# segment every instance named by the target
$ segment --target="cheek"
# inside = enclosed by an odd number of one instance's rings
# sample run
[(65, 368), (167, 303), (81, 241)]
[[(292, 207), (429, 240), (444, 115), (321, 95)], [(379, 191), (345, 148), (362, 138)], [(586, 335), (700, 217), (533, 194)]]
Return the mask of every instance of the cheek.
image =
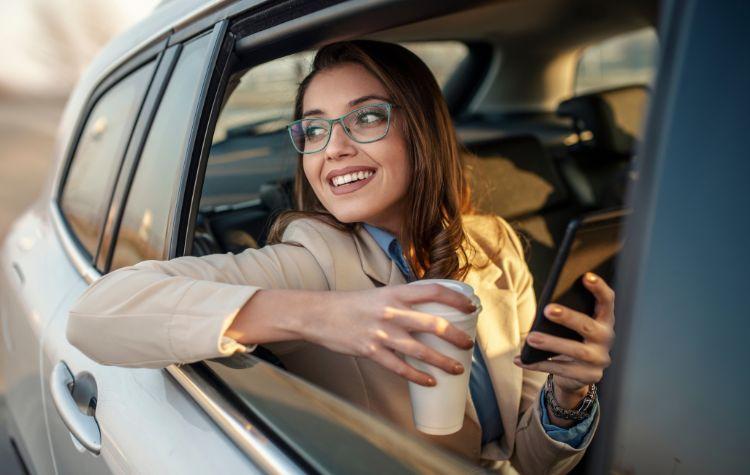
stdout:
[(315, 189), (319, 186), (319, 182), (320, 168), (313, 160), (304, 160), (302, 164), (303, 164), (303, 170), (306, 178), (309, 184)]

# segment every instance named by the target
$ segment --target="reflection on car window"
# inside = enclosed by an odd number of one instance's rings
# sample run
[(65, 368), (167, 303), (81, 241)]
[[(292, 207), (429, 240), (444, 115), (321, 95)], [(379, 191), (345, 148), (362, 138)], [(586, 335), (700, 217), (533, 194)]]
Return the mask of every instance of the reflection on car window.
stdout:
[(164, 259), (169, 224), (173, 214), (173, 199), (177, 189), (187, 141), (191, 132), (190, 124), (194, 117), (201, 83), (202, 72), (205, 68), (210, 37), (204, 36), (187, 44), (181, 54), (147, 138), (129, 194), (117, 240), (111, 270), (149, 259)]
[(656, 64), (658, 45), (657, 37), (653, 28), (647, 28), (615, 37), (585, 49), (578, 64), (574, 88), (576, 95), (591, 91), (635, 84), (650, 84), (653, 80)]
[(64, 188), (61, 200), (61, 209), (70, 226), (84, 248), (90, 255), (94, 256), (103, 225), (115, 177), (143, 97), (153, 72), (154, 64), (149, 63), (119, 82), (105, 93), (92, 110), (81, 135)]

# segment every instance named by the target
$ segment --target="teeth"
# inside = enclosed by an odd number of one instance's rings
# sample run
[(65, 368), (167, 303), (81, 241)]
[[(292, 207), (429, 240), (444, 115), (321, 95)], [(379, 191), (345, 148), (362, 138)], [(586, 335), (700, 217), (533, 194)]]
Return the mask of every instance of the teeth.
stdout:
[(332, 183), (336, 186), (340, 186), (354, 181), (365, 179), (372, 175), (375, 172), (369, 171), (360, 171), (349, 174), (337, 176), (332, 179)]

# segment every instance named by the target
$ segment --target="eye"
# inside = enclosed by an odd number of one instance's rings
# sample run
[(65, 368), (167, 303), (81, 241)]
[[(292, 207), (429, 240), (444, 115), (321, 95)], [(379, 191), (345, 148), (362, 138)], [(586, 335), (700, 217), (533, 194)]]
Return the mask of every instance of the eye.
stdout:
[(311, 125), (305, 128), (305, 139), (310, 142), (318, 141), (325, 137), (328, 131), (324, 127), (317, 125)]
[(367, 109), (359, 112), (356, 116), (356, 120), (355, 125), (362, 127), (369, 127), (380, 124), (387, 118), (383, 111), (371, 109)]

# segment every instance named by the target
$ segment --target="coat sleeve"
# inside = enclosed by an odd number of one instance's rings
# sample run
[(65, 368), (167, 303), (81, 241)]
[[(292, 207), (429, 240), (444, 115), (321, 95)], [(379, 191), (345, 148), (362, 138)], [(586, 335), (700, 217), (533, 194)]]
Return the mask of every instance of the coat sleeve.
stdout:
[[(564, 474), (571, 470), (580, 460), (589, 444), (598, 424), (599, 415), (597, 414), (595, 421), (580, 448), (574, 448), (565, 443), (553, 440), (546, 432), (541, 423), (540, 403), (539, 398), (547, 374), (523, 369), (523, 383), (519, 422), (516, 428), (515, 443), (511, 458), (512, 465), (522, 474)], [(517, 236), (510, 226), (503, 222), (519, 260), (514, 260), (517, 268), (510, 270), (514, 277), (513, 283), (517, 296), (517, 312), (522, 343), (530, 330), (536, 311), (536, 300), (533, 288), (533, 279), (524, 258), (523, 248)]]
[(166, 261), (145, 261), (132, 266), (119, 269), (99, 279), (86, 290), (70, 310), (66, 333), (68, 340), (89, 357), (102, 364), (135, 367), (164, 367), (174, 363), (185, 363), (229, 355), (237, 351), (252, 350), (223, 335), (241, 308), (259, 289), (274, 288), (317, 290), (329, 290), (329, 284), (320, 262), (331, 258), (329, 248), (318, 246), (322, 239), (314, 224), (293, 222), (283, 237), (298, 244), (277, 244), (258, 249), (249, 249), (239, 254), (218, 254), (199, 257), (186, 256)]

